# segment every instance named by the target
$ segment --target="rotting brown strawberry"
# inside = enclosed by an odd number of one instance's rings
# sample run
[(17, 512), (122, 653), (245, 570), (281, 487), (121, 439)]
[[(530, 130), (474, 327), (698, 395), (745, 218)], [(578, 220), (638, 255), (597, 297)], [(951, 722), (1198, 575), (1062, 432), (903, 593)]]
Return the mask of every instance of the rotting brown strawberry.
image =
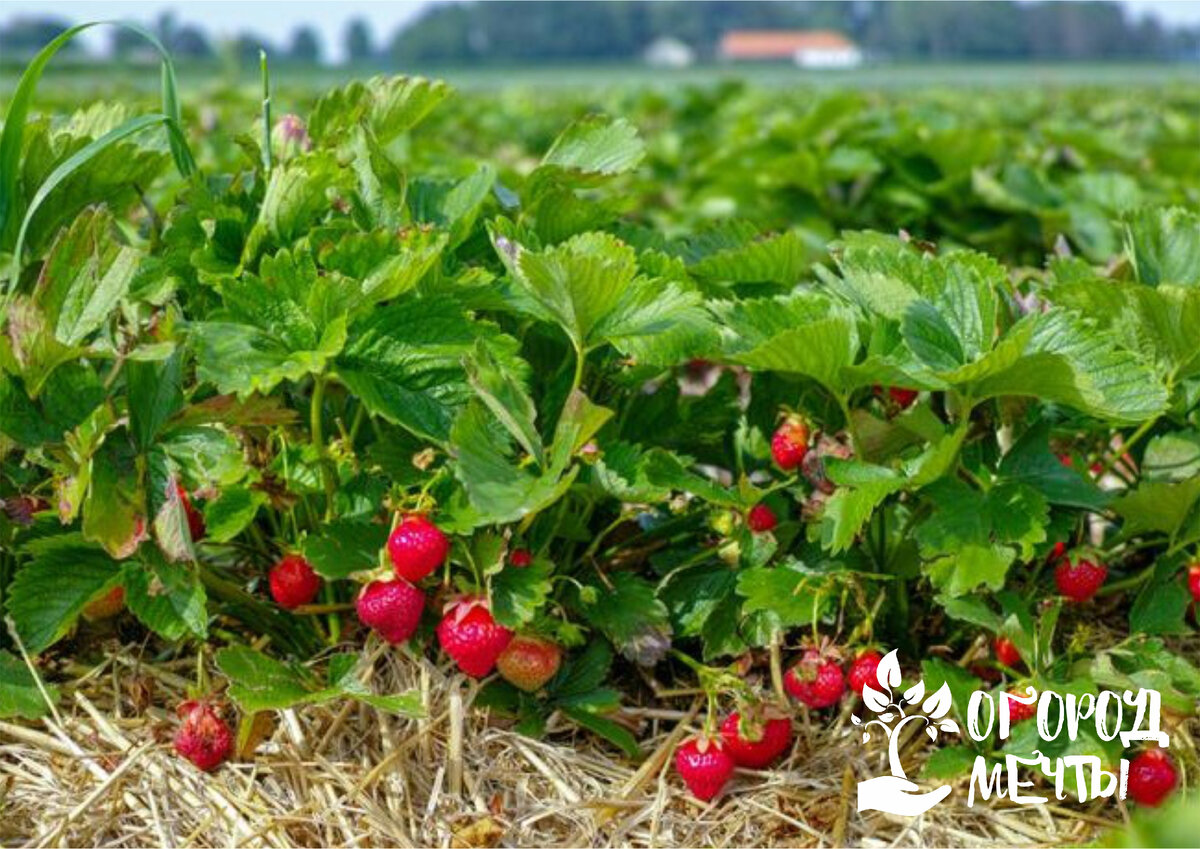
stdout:
[(378, 633), (382, 638), (393, 645), (403, 643), (415, 633), (420, 622), (426, 599), (423, 591), (402, 579), (369, 582), (362, 590), (356, 600), (356, 612), (361, 622)]
[(396, 575), (401, 578), (414, 583), (420, 581), (442, 565), (448, 554), (450, 546), (449, 540), (443, 532), (423, 514), (408, 514), (401, 519), (389, 536), (387, 547)]
[(769, 506), (764, 503), (759, 503), (750, 508), (746, 516), (747, 525), (753, 533), (764, 533), (769, 532), (777, 526), (778, 521), (774, 513)]
[(1139, 753), (1129, 764), (1127, 789), (1129, 797), (1139, 804), (1150, 807), (1158, 807), (1175, 789), (1179, 782), (1177, 769), (1173, 761), (1167, 753), (1161, 749), (1153, 748)]
[(694, 737), (682, 743), (676, 750), (675, 763), (678, 772), (692, 794), (701, 801), (710, 801), (724, 788), (735, 768), (735, 762), (726, 750), (724, 743), (719, 737)]
[(1015, 645), (1010, 639), (1003, 637), (997, 637), (993, 642), (993, 650), (997, 661), (1002, 665), (1010, 668), (1014, 668), (1021, 663), (1022, 659)]
[(745, 714), (735, 711), (723, 721), (720, 730), (727, 752), (738, 766), (755, 769), (764, 769), (785, 753), (791, 744), (793, 736), (790, 718), (780, 716)]
[(784, 686), (788, 693), (812, 709), (823, 709), (837, 703), (842, 697), (846, 688), (845, 678), (840, 664), (815, 649), (810, 649), (805, 652), (801, 659), (788, 670), (784, 677)]
[(321, 580), (307, 560), (299, 554), (292, 553), (284, 556), (268, 573), (268, 582), (271, 596), (278, 605), (288, 611), (310, 603), (316, 598), (321, 586)]
[(115, 586), (103, 594), (89, 601), (83, 608), (81, 612), (83, 617), (89, 621), (97, 621), (113, 617), (120, 613), (124, 609), (125, 591), (124, 586)]
[(771, 436), (771, 453), (776, 464), (782, 471), (791, 471), (800, 466), (807, 452), (810, 433), (808, 424), (802, 416), (792, 414), (787, 416)]
[(826, 476), (825, 463), (825, 457), (831, 457), (841, 459), (849, 459), (852, 455), (852, 451), (849, 445), (827, 434), (822, 434), (818, 439), (813, 449), (808, 452), (803, 461), (801, 471), (810, 484), (818, 491), (827, 495), (833, 494), (836, 490), (836, 485)]
[(233, 748), (233, 735), (229, 726), (212, 705), (206, 701), (186, 701), (179, 706), (177, 710), (182, 722), (174, 737), (174, 747), (176, 752), (201, 770), (207, 772), (214, 770), (228, 758)]
[(860, 653), (850, 665), (848, 677), (849, 688), (861, 698), (864, 686), (869, 684), (873, 687), (877, 687), (879, 682), (877, 676), (878, 668), (883, 656), (877, 651), (868, 649)]
[(28, 495), (18, 495), (0, 501), (3, 507), (4, 514), (17, 525), (28, 526), (33, 523), (33, 516), (37, 513), (49, 509), (50, 505), (46, 500), (36, 496)]
[(482, 678), (489, 674), (495, 666), (497, 660), (514, 636), (512, 631), (498, 624), (492, 616), (486, 599), (480, 596), (468, 596), (453, 602), (437, 628), (438, 641), (442, 648), (456, 663), (462, 672), (474, 678)]
[(518, 635), (513, 637), (497, 658), (496, 667), (500, 675), (511, 684), (526, 692), (537, 692), (556, 675), (560, 667), (562, 656), (562, 648), (557, 644), (544, 638), (527, 635)]

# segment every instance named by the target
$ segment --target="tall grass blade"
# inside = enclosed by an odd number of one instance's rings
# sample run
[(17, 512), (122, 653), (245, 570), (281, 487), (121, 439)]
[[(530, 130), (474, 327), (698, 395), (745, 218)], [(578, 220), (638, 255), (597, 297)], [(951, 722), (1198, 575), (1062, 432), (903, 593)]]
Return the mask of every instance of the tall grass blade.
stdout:
[(0, 136), (0, 246), (10, 243), (10, 222), (18, 203), (17, 188), (25, 128), (38, 82), (51, 58), (74, 37), (93, 27), (105, 24), (119, 26), (136, 33), (148, 41), (160, 55), (162, 68), (162, 116), (167, 119), (168, 126), (174, 125), (176, 131), (170, 133), (169, 144), (177, 168), (183, 176), (189, 178), (196, 173), (196, 164), (182, 131), (181, 111), (174, 66), (166, 49), (152, 33), (135, 24), (112, 21), (94, 21), (68, 28), (43, 48), (26, 67), (14, 92)]
[(167, 115), (153, 113), (128, 120), (88, 144), (59, 164), (39, 187), (31, 200), (22, 222), (14, 248), (6, 296), (0, 304), (7, 306), (8, 297), (15, 291), (21, 268), (21, 257), (28, 228), (38, 210), (47, 197), (64, 181), (108, 147), (158, 124), (164, 125), (171, 138), (183, 143), (182, 135), (176, 122)]

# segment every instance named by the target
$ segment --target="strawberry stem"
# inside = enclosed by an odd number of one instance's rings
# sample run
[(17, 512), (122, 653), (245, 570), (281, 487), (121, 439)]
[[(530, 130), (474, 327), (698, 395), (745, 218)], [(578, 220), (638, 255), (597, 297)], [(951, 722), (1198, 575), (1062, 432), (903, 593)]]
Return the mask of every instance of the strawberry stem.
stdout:
[(326, 496), (326, 506), (325, 521), (333, 520), (336, 495), (336, 484), (333, 467), (325, 449), (322, 422), (322, 411), (326, 380), (318, 374), (314, 379), (310, 408), (310, 425), (311, 443), (319, 462)]

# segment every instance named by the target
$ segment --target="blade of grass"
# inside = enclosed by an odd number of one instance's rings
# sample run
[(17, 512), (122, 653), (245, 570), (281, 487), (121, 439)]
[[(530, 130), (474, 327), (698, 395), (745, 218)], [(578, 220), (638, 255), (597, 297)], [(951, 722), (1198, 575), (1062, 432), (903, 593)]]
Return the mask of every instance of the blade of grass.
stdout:
[(27, 65), (13, 94), (0, 137), (0, 245), (4, 242), (17, 201), (17, 186), (24, 133), (37, 85), (50, 59), (74, 37), (93, 27), (105, 24), (119, 26), (136, 33), (148, 41), (162, 57), (162, 113), (180, 130), (168, 140), (177, 169), (186, 179), (196, 172), (195, 162), (182, 131), (182, 119), (174, 66), (166, 49), (154, 35), (136, 24), (111, 21), (93, 21), (70, 27), (46, 45)]
[(266, 51), (260, 49), (259, 53), (262, 88), (262, 118), (263, 148), (262, 152), (264, 171), (270, 173), (272, 166), (271, 135), (271, 103), (269, 74)]
[(0, 307), (7, 307), (8, 300), (16, 290), (21, 268), (21, 257), (28, 228), (41, 205), (54, 189), (106, 148), (142, 131), (159, 124), (163, 124), (172, 138), (183, 138), (178, 126), (169, 116), (153, 113), (131, 119), (114, 128), (77, 151), (57, 166), (39, 187), (31, 200), (19, 230), (13, 253), (9, 279), (4, 298), (0, 302)]

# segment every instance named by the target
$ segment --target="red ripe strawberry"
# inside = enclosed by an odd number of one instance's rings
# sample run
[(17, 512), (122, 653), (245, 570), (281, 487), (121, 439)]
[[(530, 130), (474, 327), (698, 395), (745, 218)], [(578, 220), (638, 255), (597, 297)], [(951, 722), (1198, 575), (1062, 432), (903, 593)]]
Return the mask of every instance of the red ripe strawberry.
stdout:
[(997, 637), (993, 643), (993, 648), (995, 656), (998, 662), (1004, 666), (1011, 668), (1015, 668), (1022, 660), (1018, 650), (1012, 641), (1004, 637)]
[(561, 664), (562, 650), (557, 644), (548, 640), (532, 636), (519, 635), (513, 637), (496, 661), (496, 667), (503, 678), (518, 688), (526, 692), (536, 692), (555, 676)]
[(766, 768), (786, 751), (791, 744), (793, 733), (790, 719), (783, 717), (748, 717), (745, 724), (739, 712), (733, 712), (722, 723), (720, 731), (727, 752), (738, 766), (756, 769)]
[(1086, 559), (1073, 560), (1069, 558), (1062, 558), (1055, 570), (1055, 580), (1060, 593), (1073, 602), (1084, 602), (1090, 600), (1105, 582), (1108, 573), (1107, 566), (1102, 563), (1096, 563)]
[(778, 521), (773, 511), (766, 504), (760, 503), (751, 508), (747, 515), (747, 525), (753, 533), (764, 533), (772, 530), (777, 526)]
[(1162, 749), (1149, 749), (1139, 754), (1130, 762), (1127, 787), (1129, 796), (1139, 804), (1151, 807), (1157, 807), (1171, 794), (1178, 784), (1177, 770), (1170, 756)]
[(486, 599), (479, 597), (466, 597), (455, 602), (437, 627), (437, 637), (442, 648), (457, 664), (464, 673), (475, 678), (482, 678), (492, 671), (498, 658), (513, 638), (512, 631), (496, 623), (488, 608)]
[(677, 748), (675, 760), (676, 769), (691, 792), (697, 799), (708, 802), (718, 794), (730, 778), (735, 768), (735, 762), (725, 749), (724, 744), (720, 738), (707, 738), (697, 737), (684, 742)]
[(878, 651), (868, 650), (859, 654), (851, 664), (848, 677), (849, 688), (861, 697), (865, 685), (869, 684), (873, 687), (879, 687), (877, 671), (882, 658)]
[(420, 589), (401, 579), (371, 582), (364, 587), (356, 600), (356, 612), (361, 622), (378, 633), (387, 643), (400, 644), (409, 639), (418, 627), (425, 603), (425, 595)]
[(784, 686), (788, 693), (812, 709), (823, 709), (837, 703), (845, 692), (846, 684), (841, 666), (832, 660), (824, 657), (817, 650), (807, 650), (799, 662), (792, 666), (784, 676)]
[(1047, 557), (1047, 563), (1056, 563), (1066, 556), (1066, 544), (1061, 541), (1055, 543)]
[(178, 706), (177, 713), (184, 720), (174, 736), (174, 748), (177, 753), (191, 762), (202, 771), (212, 771), (229, 757), (233, 748), (233, 735), (228, 725), (209, 703), (201, 701), (187, 701)]
[(82, 616), (89, 621), (95, 621), (110, 618), (120, 613), (124, 606), (125, 590), (121, 585), (111, 589), (103, 595), (93, 599), (82, 608)]
[(523, 568), (532, 565), (533, 559), (532, 553), (527, 549), (514, 549), (509, 556), (509, 564), (514, 567), (519, 568)]
[(1018, 691), (1009, 691), (1002, 696), (1009, 708), (1010, 726), (1015, 725), (1028, 719), (1033, 717), (1036, 713), (1037, 707), (1037, 703), (1026, 704), (1016, 700), (1015, 698), (1008, 698), (1009, 695), (1016, 696), (1027, 697), (1028, 693), (1022, 693)]
[(275, 602), (284, 609), (291, 610), (310, 603), (316, 598), (321, 586), (321, 580), (306, 559), (297, 554), (287, 554), (269, 571), (268, 578), (270, 593)]
[(450, 544), (445, 534), (425, 516), (420, 514), (409, 514), (403, 518), (391, 533), (388, 540), (388, 550), (397, 576), (415, 583), (426, 577), (444, 562), (449, 551)]
[(1068, 468), (1073, 467), (1073, 457), (1068, 453), (1059, 453), (1057, 456), (1061, 465)]
[(774, 461), (782, 471), (790, 471), (800, 466), (807, 452), (810, 433), (808, 426), (804, 419), (797, 415), (790, 415), (780, 425), (773, 434), (771, 441), (771, 450)]
[(890, 398), (901, 409), (906, 409), (914, 403), (919, 394), (919, 390), (896, 387), (889, 387), (887, 391)]
[(175, 486), (178, 497), (183, 507), (188, 525), (190, 535), (193, 542), (197, 542), (203, 539), (206, 533), (206, 527), (202, 513), (194, 506), (187, 492), (180, 481), (176, 481)]
[(1200, 563), (1195, 563), (1190, 566), (1188, 572), (1188, 589), (1194, 601), (1200, 602)]

